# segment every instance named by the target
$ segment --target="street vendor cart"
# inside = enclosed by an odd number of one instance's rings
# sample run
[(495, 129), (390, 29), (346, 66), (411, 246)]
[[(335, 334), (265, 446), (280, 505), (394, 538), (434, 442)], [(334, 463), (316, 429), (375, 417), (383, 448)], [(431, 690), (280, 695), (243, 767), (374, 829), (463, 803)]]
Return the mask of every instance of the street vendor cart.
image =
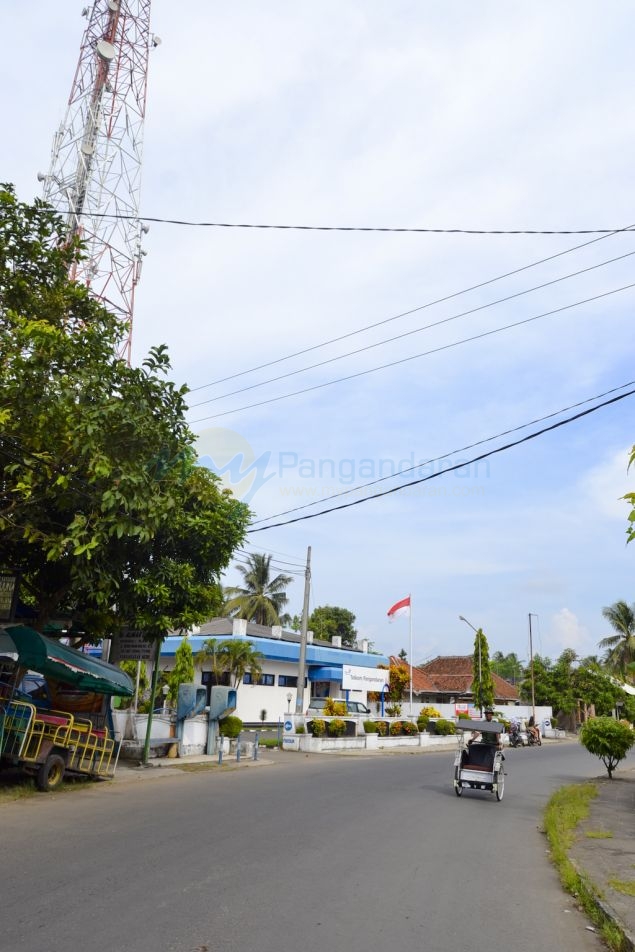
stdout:
[(132, 697), (135, 688), (127, 674), (118, 668), (92, 657), (57, 640), (48, 638), (26, 626), (10, 626), (0, 629), (0, 770), (15, 766), (35, 778), (38, 789), (46, 791), (57, 788), (66, 776), (86, 776), (94, 779), (113, 778), (116, 768), (121, 742), (115, 737), (110, 704), (112, 696)]
[(474, 739), (466, 740), (467, 732), (474, 732), (501, 735), (504, 729), (503, 724), (495, 721), (459, 721), (457, 727), (458, 749), (455, 756), (453, 785), (456, 794), (459, 798), (465, 789), (482, 790), (492, 792), (498, 801), (503, 800), (504, 790), (503, 750), (495, 744), (478, 742)]

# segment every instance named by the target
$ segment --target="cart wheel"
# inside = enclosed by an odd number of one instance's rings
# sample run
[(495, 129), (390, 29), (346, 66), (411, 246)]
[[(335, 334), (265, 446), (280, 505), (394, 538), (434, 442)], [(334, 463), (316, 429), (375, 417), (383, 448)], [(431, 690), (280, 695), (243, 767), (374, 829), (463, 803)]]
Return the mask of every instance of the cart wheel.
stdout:
[(504, 791), (504, 772), (502, 766), (501, 767), (495, 776), (496, 782), (496, 797), (499, 802), (503, 799)]
[(454, 782), (454, 789), (457, 796), (458, 797), (462, 796), (463, 788), (460, 783), (460, 768), (457, 767), (455, 771)]
[(61, 783), (64, 777), (65, 765), (64, 759), (60, 755), (54, 754), (50, 754), (45, 761), (39, 768), (36, 775), (36, 785), (39, 790), (46, 792), (56, 789)]

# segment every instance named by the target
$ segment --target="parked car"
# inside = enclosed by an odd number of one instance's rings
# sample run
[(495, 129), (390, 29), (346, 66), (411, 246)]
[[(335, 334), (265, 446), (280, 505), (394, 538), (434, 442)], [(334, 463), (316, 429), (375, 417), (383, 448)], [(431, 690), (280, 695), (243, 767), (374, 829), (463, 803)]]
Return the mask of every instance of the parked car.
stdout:
[[(355, 701), (346, 701), (342, 698), (335, 698), (334, 701), (346, 704), (348, 715), (369, 717), (371, 713), (370, 709), (366, 705), (361, 702)], [(324, 698), (311, 698), (306, 714), (309, 715), (324, 714), (324, 709), (328, 699)]]

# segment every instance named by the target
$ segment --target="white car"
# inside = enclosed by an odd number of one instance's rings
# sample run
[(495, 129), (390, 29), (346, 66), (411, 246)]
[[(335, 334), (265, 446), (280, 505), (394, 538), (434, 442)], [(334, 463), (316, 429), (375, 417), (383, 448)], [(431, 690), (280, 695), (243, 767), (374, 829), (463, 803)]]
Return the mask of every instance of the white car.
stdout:
[[(347, 715), (368, 717), (372, 714), (370, 710), (363, 702), (353, 701), (347, 701), (342, 698), (333, 698), (335, 702), (346, 704), (347, 710)], [(324, 715), (324, 710), (327, 700), (326, 698), (311, 698), (306, 714), (309, 715)]]

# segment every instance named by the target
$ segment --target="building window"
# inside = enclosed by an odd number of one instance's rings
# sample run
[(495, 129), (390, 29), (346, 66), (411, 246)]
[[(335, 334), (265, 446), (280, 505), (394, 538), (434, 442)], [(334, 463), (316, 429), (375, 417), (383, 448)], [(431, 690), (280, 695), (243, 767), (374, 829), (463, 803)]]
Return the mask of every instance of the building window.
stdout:
[(201, 674), (201, 684), (208, 686), (216, 686), (221, 685), (226, 686), (230, 686), (230, 677), (229, 672), (223, 672), (220, 678), (212, 672), (208, 671), (203, 671)]
[(281, 687), (297, 687), (298, 680), (296, 676), (278, 675), (278, 685)]
[(243, 679), (243, 684), (254, 684), (268, 686), (275, 686), (275, 676), (272, 674), (260, 674), (258, 678), (254, 679), (251, 672), (246, 672)]

